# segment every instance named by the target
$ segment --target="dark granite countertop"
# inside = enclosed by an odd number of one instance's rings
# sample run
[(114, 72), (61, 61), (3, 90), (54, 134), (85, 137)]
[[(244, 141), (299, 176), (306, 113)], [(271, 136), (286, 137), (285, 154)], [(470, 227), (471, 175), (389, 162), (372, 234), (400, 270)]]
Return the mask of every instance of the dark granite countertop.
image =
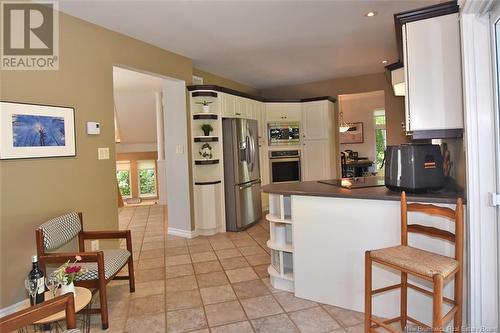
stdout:
[[(266, 193), (282, 194), (287, 195), (313, 196), (361, 199), (383, 200), (400, 201), (400, 192), (390, 190), (384, 186), (361, 188), (349, 189), (325, 184), (314, 181), (307, 181), (305, 182), (281, 183), (276, 183), (263, 186), (262, 190)], [(461, 191), (454, 189), (451, 185), (439, 191), (424, 193), (407, 193), (408, 200), (414, 202), (452, 204), (456, 203), (457, 197), (462, 197), (465, 204), (465, 194)]]

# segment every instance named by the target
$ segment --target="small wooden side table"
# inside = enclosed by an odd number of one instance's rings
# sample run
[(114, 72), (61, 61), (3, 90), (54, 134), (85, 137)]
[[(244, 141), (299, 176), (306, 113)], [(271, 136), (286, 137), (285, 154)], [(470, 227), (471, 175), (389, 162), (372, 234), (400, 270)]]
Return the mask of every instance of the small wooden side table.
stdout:
[[(77, 313), (90, 305), (92, 298), (92, 294), (90, 290), (86, 288), (80, 287), (75, 287), (75, 293), (74, 297), (75, 305), (75, 312)], [(56, 333), (58, 330), (59, 326), (56, 322), (65, 319), (65, 311), (61, 311), (57, 313), (35, 322), (32, 324), (40, 327), (47, 324), (55, 323)], [(90, 311), (87, 311), (84, 315), (82, 329), (83, 332), (90, 332)], [(26, 299), (22, 304), (22, 309), (31, 307), (30, 300)], [(53, 299), (51, 292), (47, 291), (45, 294), (45, 300)]]

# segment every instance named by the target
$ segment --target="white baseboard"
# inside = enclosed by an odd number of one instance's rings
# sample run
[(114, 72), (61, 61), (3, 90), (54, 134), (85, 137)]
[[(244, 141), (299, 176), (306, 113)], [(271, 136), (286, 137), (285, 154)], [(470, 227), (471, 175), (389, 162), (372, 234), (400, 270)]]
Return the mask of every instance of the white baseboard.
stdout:
[(7, 307), (0, 309), (0, 318), (6, 316), (24, 308), (26, 307), (22, 305), (27, 301), (25, 300), (23, 300), (19, 302), (11, 305)]
[(196, 231), (189, 231), (181, 229), (169, 227), (168, 230), (168, 234), (171, 235), (187, 238), (193, 238), (197, 236), (199, 236), (198, 235)]

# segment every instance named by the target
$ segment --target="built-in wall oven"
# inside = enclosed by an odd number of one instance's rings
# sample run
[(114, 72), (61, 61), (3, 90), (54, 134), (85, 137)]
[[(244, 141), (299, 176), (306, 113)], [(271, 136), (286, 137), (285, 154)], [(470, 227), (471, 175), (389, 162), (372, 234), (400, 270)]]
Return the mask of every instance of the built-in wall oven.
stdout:
[(294, 182), (301, 181), (301, 171), (300, 150), (275, 150), (269, 152), (270, 170), (270, 177), (271, 183), (290, 182)]

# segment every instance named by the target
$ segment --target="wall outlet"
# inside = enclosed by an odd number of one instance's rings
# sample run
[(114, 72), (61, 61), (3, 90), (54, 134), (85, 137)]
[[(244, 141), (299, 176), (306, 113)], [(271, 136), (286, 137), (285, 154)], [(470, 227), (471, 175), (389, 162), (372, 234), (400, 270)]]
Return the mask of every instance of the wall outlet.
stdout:
[(91, 242), (90, 240), (91, 251), (94, 252), (99, 251), (99, 240), (92, 240)]
[(105, 148), (98, 148), (98, 160), (105, 160), (110, 158), (109, 148), (107, 147), (103, 147)]

